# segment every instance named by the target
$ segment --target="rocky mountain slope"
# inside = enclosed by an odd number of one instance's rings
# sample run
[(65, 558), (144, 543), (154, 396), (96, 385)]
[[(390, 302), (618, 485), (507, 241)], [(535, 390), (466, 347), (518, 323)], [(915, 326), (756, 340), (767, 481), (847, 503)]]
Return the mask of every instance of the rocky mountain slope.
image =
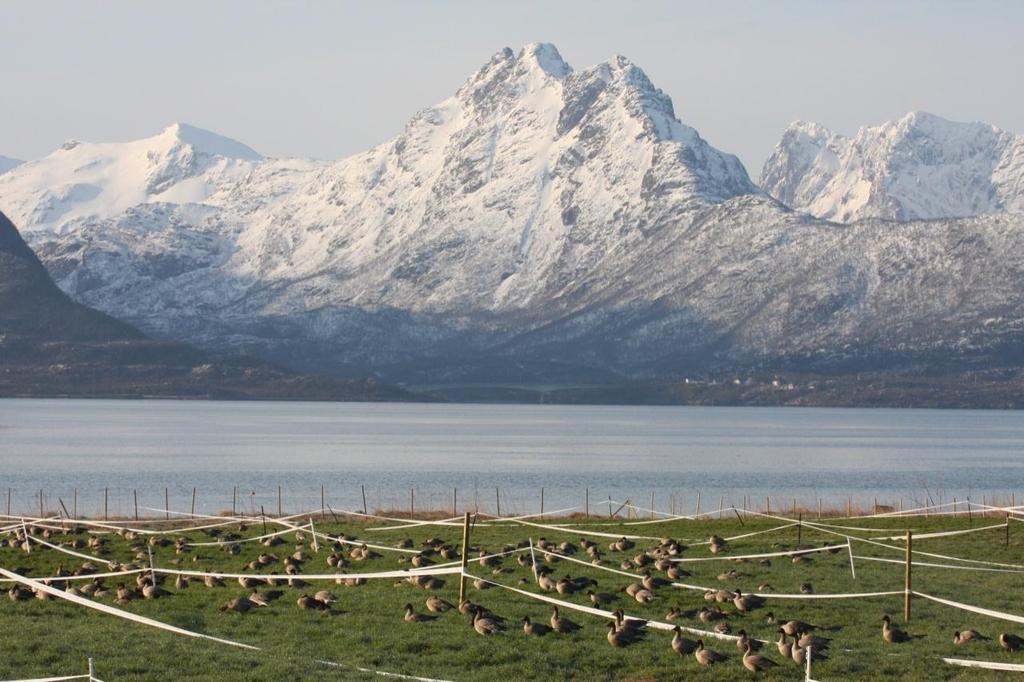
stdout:
[(861, 129), (850, 139), (814, 123), (793, 122), (763, 168), (759, 184), (769, 194), (789, 206), (824, 219), (847, 222), (871, 217), (899, 221), (974, 216), (992, 213), (1024, 211), (1024, 137), (981, 123), (954, 123), (924, 112), (911, 112), (899, 120)]
[[(210, 350), (242, 349), (302, 370), (356, 376), (372, 371), (385, 378), (433, 385), (471, 381), (510, 384), (574, 384), (695, 373), (748, 365), (837, 369), (1002, 363), (1016, 355), (1024, 323), (1022, 218), (1015, 213), (895, 223), (871, 218), (843, 226), (791, 210), (755, 187), (736, 158), (717, 150), (677, 118), (672, 101), (624, 57), (574, 72), (550, 44), (498, 52), (450, 98), (415, 115), (399, 136), (364, 153), (332, 163), (263, 158), (242, 145), (184, 126), (173, 126), (154, 138), (125, 144), (73, 145), (0, 176), (0, 206), (22, 221), (28, 238), (64, 292), (161, 338), (185, 339)], [(837, 159), (848, 147), (832, 136)]]
[(151, 340), (129, 325), (72, 301), (54, 284), (50, 276), (7, 217), (0, 213), (0, 396), (51, 396), (56, 395), (122, 397), (152, 396), (246, 398), (401, 399), (410, 397), (405, 392), (370, 382), (329, 380), (296, 375), (251, 358), (212, 356), (184, 343)]

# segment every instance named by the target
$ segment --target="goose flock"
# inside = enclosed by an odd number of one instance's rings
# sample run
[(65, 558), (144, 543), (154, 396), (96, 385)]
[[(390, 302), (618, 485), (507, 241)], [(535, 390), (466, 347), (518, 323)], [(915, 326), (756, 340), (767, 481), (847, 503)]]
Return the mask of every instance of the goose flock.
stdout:
[[(755, 675), (785, 664), (804, 666), (810, 655), (814, 661), (828, 660), (831, 640), (818, 633), (827, 629), (799, 620), (781, 618), (765, 608), (770, 598), (735, 588), (707, 589), (700, 608), (685, 609), (674, 603), (663, 618), (670, 625), (653, 628), (647, 620), (627, 615), (628, 605), (656, 605), (680, 594), (672, 583), (690, 575), (676, 559), (689, 548), (673, 538), (663, 538), (647, 548), (639, 548), (634, 540), (623, 537), (603, 545), (587, 539), (554, 543), (543, 537), (506, 545), (493, 552), (482, 546), (471, 546), (473, 570), (488, 570), (489, 578), (469, 578), (478, 592), (492, 587), (499, 578), (516, 572), (511, 562), (532, 576), (519, 578), (519, 588), (532, 587), (556, 596), (565, 606), (550, 604), (548, 618), (517, 613), (525, 638), (572, 637), (589, 626), (565, 615), (577, 597), (608, 614), (606, 641), (610, 647), (623, 648), (659, 636), (666, 636), (665, 645), (680, 657), (690, 657), (701, 666), (722, 665), (733, 659)], [(336, 604), (345, 600), (328, 590), (314, 591), (301, 576), (320, 565), (337, 571), (382, 558), (382, 553), (351, 534), (323, 534), (319, 552), (309, 552), (304, 532), (295, 530), (293, 548), (277, 533), (250, 543), (244, 523), (235, 530), (209, 528), (201, 531), (216, 541), (208, 545), (234, 558), (255, 547), (252, 559), (233, 558), (246, 573), (230, 583), (207, 568), (191, 578), (181, 566), (212, 561), (184, 536), (143, 535), (126, 529), (98, 535), (76, 526), (60, 530), (29, 527), (8, 530), (3, 540), (6, 548), (28, 553), (35, 544), (28, 534), (70, 549), (87, 549), (101, 555), (110, 553), (112, 536), (120, 536), (133, 560), (125, 562), (101, 559), (87, 560), (69, 569), (63, 563), (41, 583), (73, 594), (125, 604), (135, 600), (166, 599), (191, 588), (193, 581), (213, 590), (229, 590), (234, 581), (245, 593), (231, 598), (218, 607), (222, 613), (243, 615), (272, 607), (290, 591), (299, 610), (337, 616)], [(507, 618), (478, 603), (465, 599), (456, 604), (437, 594), (446, 587), (445, 579), (421, 572), (404, 577), (397, 584), (427, 591), (425, 599), (407, 601), (396, 616), (411, 626), (436, 627), (462, 618), (466, 627), (483, 637), (509, 636)], [(404, 550), (398, 564), (420, 569), (461, 558), (459, 550), (450, 542), (434, 537), (417, 544), (408, 537), (393, 544), (394, 550)], [(574, 561), (608, 569), (621, 584), (611, 591), (598, 591), (598, 580), (558, 569)], [(900, 645), (921, 637), (909, 634), (883, 615), (881, 637), (886, 644)], [(15, 583), (6, 591), (11, 602), (52, 598), (52, 594)], [(175, 558), (168, 561), (182, 573), (150, 570), (151, 549), (173, 549)], [(953, 644), (957, 647), (990, 640), (976, 629), (966, 628), (953, 632)], [(1011, 652), (1024, 649), (1024, 638), (1004, 631), (995, 638), (1001, 648)], [(771, 627), (778, 639), (765, 642), (748, 635), (747, 627), (759, 621)], [(713, 556), (731, 551), (727, 540), (714, 534), (704, 543)], [(368, 579), (339, 572), (333, 582), (342, 587), (364, 586)], [(737, 582), (749, 577), (734, 568), (717, 575), (721, 582)], [(793, 554), (794, 562), (806, 566), (810, 560), (805, 554)], [(90, 575), (126, 572), (124, 580)], [(762, 594), (774, 591), (766, 582), (757, 587)], [(809, 582), (801, 583), (800, 592), (814, 592)], [(15, 567), (14, 572), (28, 576), (29, 569)], [(671, 625), (667, 636), (653, 634)], [(758, 566), (771, 566), (769, 559), (760, 559)], [(774, 643), (778, 656), (765, 650)], [(737, 650), (731, 656), (724, 651), (731, 645)], [(736, 623), (746, 624), (733, 633)]]

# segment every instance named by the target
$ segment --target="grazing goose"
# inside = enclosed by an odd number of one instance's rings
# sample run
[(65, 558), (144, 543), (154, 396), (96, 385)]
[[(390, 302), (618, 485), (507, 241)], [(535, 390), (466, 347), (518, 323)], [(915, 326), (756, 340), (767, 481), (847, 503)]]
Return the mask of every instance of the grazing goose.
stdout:
[(791, 648), (790, 657), (798, 666), (806, 666), (807, 654), (807, 649), (794, 644)]
[(751, 644), (748, 642), (742, 659), (744, 667), (753, 672), (762, 672), (779, 665), (763, 655), (753, 653)]
[(211, 588), (220, 587), (224, 587), (225, 585), (224, 581), (217, 576), (211, 575), (204, 575), (204, 583), (207, 587)]
[(608, 631), (606, 638), (609, 644), (614, 647), (622, 647), (630, 643), (631, 638), (629, 633), (617, 629), (616, 625), (613, 621), (608, 624)]
[(719, 634), (729, 634), (731, 631), (731, 625), (727, 622), (723, 621), (723, 622), (716, 623), (713, 627), (714, 631)]
[(523, 621), (523, 629), (525, 634), (529, 636), (544, 636), (552, 629), (541, 623), (533, 623), (528, 616), (524, 616)]
[(652, 577), (649, 571), (643, 574), (642, 584), (645, 589), (652, 591), (657, 588), (665, 586), (670, 582), (662, 578)]
[(251, 602), (258, 607), (269, 607), (269, 600), (262, 595), (255, 589), (248, 595), (247, 599)]
[(330, 604), (337, 601), (337, 597), (330, 592), (325, 590), (322, 590), (315, 593), (314, 598), (326, 604)]
[(218, 610), (223, 612), (230, 611), (245, 614), (257, 606), (246, 597), (236, 597), (229, 601)]
[(428, 610), (432, 612), (445, 612), (455, 608), (454, 605), (449, 602), (434, 595), (432, 595), (426, 599), (425, 603)]
[(785, 658), (791, 658), (793, 645), (787, 639), (786, 633), (784, 632), (782, 628), (779, 628), (779, 639), (777, 643), (777, 648), (781, 656)]
[(676, 565), (672, 565), (666, 572), (667, 577), (671, 580), (677, 580), (681, 578), (690, 576), (690, 573), (680, 568)]
[(240, 576), (237, 580), (242, 587), (247, 589), (251, 589), (259, 585), (261, 581), (255, 578), (247, 576)]
[(742, 653), (746, 652), (748, 649), (755, 650), (760, 648), (760, 643), (755, 640), (751, 640), (744, 629), (740, 629), (737, 634), (738, 638), (736, 642), (737, 649)]
[(665, 621), (671, 622), (686, 617), (685, 612), (681, 610), (676, 607), (671, 607), (667, 613), (665, 617)]
[(557, 588), (557, 583), (545, 573), (538, 573), (537, 581), (540, 588), (546, 591), (555, 591)]
[(28, 599), (32, 596), (32, 592), (17, 585), (14, 585), (8, 591), (8, 596), (11, 601), (19, 601)]
[(890, 617), (886, 614), (883, 618), (883, 622), (882, 635), (885, 642), (892, 643), (901, 643), (909, 640), (907, 633), (900, 629), (892, 626)]
[(799, 587), (800, 592), (804, 594), (812, 594), (814, 590), (812, 584), (809, 582), (803, 582)]
[(726, 615), (720, 611), (710, 609), (702, 606), (698, 613), (699, 620), (704, 623), (708, 624), (727, 617)]
[(1023, 647), (1024, 647), (1024, 639), (1012, 633), (1001, 633), (998, 638), (999, 644), (1004, 650), (1011, 651), (1016, 651)]
[(296, 601), (299, 608), (305, 610), (326, 610), (330, 607), (325, 603), (304, 593)]
[(957, 645), (961, 645), (971, 641), (986, 641), (990, 639), (982, 635), (976, 631), (968, 628), (967, 630), (954, 632), (953, 643)]
[(744, 613), (763, 605), (765, 600), (763, 598), (748, 594), (746, 595), (742, 594), (740, 590), (736, 590), (735, 595), (732, 601), (737, 610)]
[(567, 575), (561, 579), (556, 584), (556, 591), (560, 594), (564, 595), (571, 594), (575, 589), (575, 585), (570, 576)]
[(627, 619), (622, 609), (616, 609), (613, 613), (618, 630), (626, 632), (635, 637), (641, 636), (647, 625), (647, 621), (639, 618), (631, 617)]
[(796, 641), (795, 646), (801, 648), (813, 647), (815, 651), (823, 651), (829, 647), (830, 640), (808, 633), (804, 633)]
[(676, 626), (673, 630), (673, 637), (671, 642), (671, 646), (674, 651), (681, 656), (690, 654), (697, 650), (697, 642), (683, 637), (680, 627)]
[(415, 613), (411, 602), (404, 605), (404, 622), (428, 622), (436, 619), (436, 616), (426, 615), (428, 614)]
[(702, 639), (697, 639), (696, 648), (694, 652), (694, 656), (698, 663), (705, 666), (710, 666), (726, 660), (725, 656), (712, 650), (706, 649)]
[(185, 576), (181, 574), (177, 574), (175, 580), (175, 590), (182, 590), (188, 587), (189, 583), (189, 579)]
[(551, 630), (563, 634), (568, 634), (580, 629), (580, 626), (568, 619), (559, 616), (558, 606), (552, 606), (552, 613), (550, 619)]
[(590, 600), (595, 606), (613, 602), (615, 598), (612, 594), (594, 592), (593, 590), (589, 590), (587, 594)]
[(646, 589), (642, 589), (638, 591), (632, 596), (638, 603), (645, 604), (649, 603), (654, 600), (655, 596), (650, 590)]
[(474, 613), (472, 626), (478, 634), (485, 635), (493, 635), (499, 633), (501, 629), (500, 624), (494, 619), (483, 615), (483, 608), (477, 607)]
[(815, 629), (815, 626), (809, 624), (798, 620), (791, 620), (781, 624), (780, 629), (787, 635), (794, 636), (809, 632)]

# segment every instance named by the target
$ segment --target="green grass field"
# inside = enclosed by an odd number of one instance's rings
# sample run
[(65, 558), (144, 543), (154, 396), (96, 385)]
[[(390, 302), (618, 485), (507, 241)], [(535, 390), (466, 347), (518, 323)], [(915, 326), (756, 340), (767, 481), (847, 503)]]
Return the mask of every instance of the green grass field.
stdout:
[[(355, 667), (450, 680), (574, 679), (605, 680), (751, 679), (733, 642), (704, 638), (708, 647), (729, 657), (709, 670), (671, 651), (671, 633), (650, 628), (642, 640), (622, 649), (608, 646), (606, 619), (563, 609), (563, 614), (583, 627), (575, 634), (527, 637), (520, 628), (523, 615), (547, 624), (550, 606), (508, 590), (467, 588), (468, 598), (507, 620), (507, 631), (487, 638), (472, 630), (470, 619), (452, 610), (427, 623), (405, 623), (402, 606), (410, 601), (420, 613), (430, 593), (397, 579), (378, 579), (354, 588), (323, 581), (301, 589), (275, 587), (285, 593), (267, 607), (243, 614), (218, 610), (229, 600), (249, 592), (231, 579), (225, 587), (208, 588), (198, 579), (179, 592), (168, 577), (169, 596), (117, 605), (111, 597), (99, 601), (186, 629), (261, 647), (259, 653), (157, 630), (61, 600), (0, 601), (0, 680), (82, 674), (89, 656), (95, 659), (97, 676), (105, 680), (170, 680), (377, 679)], [(1004, 653), (995, 640), (1000, 632), (1024, 631), (1022, 626), (915, 598), (911, 623), (903, 624), (903, 596), (845, 600), (794, 600), (769, 598), (765, 606), (745, 615), (724, 603), (733, 632), (743, 628), (753, 637), (775, 641), (777, 627), (766, 622), (766, 613), (813, 623), (831, 643), (827, 661), (815, 662), (814, 677), (820, 680), (911, 679), (1004, 679), (1010, 674), (955, 668), (942, 662), (943, 655), (1024, 664), (1024, 653)], [(805, 581), (819, 594), (903, 590), (904, 565), (857, 560), (854, 580), (845, 548), (841, 553), (813, 553), (809, 562), (795, 564), (787, 557), (772, 558), (771, 565), (727, 560), (682, 564), (691, 574), (680, 582), (753, 591), (766, 582), (778, 593), (796, 593)], [(1024, 574), (914, 567), (914, 590), (988, 608), (1020, 614)], [(743, 525), (735, 518), (628, 526), (606, 520), (558, 520), (591, 531), (673, 537), (691, 545), (681, 557), (711, 557), (704, 541), (713, 533), (728, 537), (779, 526), (780, 520), (748, 518)], [(689, 612), (707, 604), (702, 592), (667, 586), (656, 589), (654, 602), (643, 606), (621, 591), (632, 578), (577, 563), (549, 562), (555, 576), (592, 577), (630, 615), (662, 621), (672, 606)], [(1008, 548), (1001, 529), (914, 542), (915, 550), (1015, 564), (1024, 563), (1024, 525), (1013, 524)], [(284, 544), (269, 549), (255, 542), (241, 543), (237, 556), (211, 545), (176, 555), (173, 547), (153, 547), (157, 567), (238, 573), (263, 550), (283, 558), (295, 550), (295, 535), (287, 534)], [(338, 522), (317, 522), (318, 532), (350, 534), (370, 543), (391, 546), (410, 537), (418, 548), (427, 537), (438, 537), (459, 548), (462, 527), (435, 526), (380, 532), (362, 521)], [(495, 551), (528, 538), (579, 543), (581, 531), (557, 531), (512, 524), (480, 524), (472, 532), (470, 547)], [(796, 528), (731, 541), (724, 556), (789, 550), (845, 540), (803, 525), (799, 542)], [(60, 566), (73, 571), (83, 560), (36, 545), (30, 554), (7, 543), (0, 551), (0, 567), (24, 569), (29, 577), (53, 576)], [(916, 534), (998, 524), (1001, 518), (931, 517), (837, 522), (867, 528), (913, 529)], [(410, 568), (392, 552), (339, 569), (328, 567), (329, 541), (315, 554), (306, 533), (302, 573), (369, 572)], [(510, 555), (501, 564), (511, 570), (499, 575), (471, 560), (470, 573), (539, 593), (532, 574)], [(106, 534), (110, 545), (96, 556), (129, 564), (144, 541)], [(329, 614), (299, 609), (298, 595), (327, 589), (339, 598)], [(802, 670), (769, 644), (764, 651), (779, 667), (761, 676), (767, 679), (802, 679)], [(881, 638), (881, 617), (888, 613), (915, 638), (906, 644), (887, 644)], [(641, 540), (631, 552), (609, 552), (609, 538), (592, 537), (600, 544), (605, 565), (612, 568), (658, 542)], [(972, 628), (993, 639), (961, 646), (952, 644), (953, 630)], [(899, 552), (854, 541), (855, 555), (901, 559)], [(447, 575), (437, 595), (457, 603), (459, 576)], [(569, 596), (549, 595), (590, 606), (585, 591)], [(248, 538), (263, 533), (259, 520), (239, 534)], [(52, 536), (53, 544), (90, 536), (82, 533)], [(195, 542), (212, 540), (203, 530), (184, 533)], [(697, 617), (676, 621), (688, 627), (708, 629)], [(719, 581), (720, 572), (738, 570), (739, 577)], [(259, 572), (284, 572), (280, 561)], [(957, 563), (919, 556), (914, 561)], [(120, 580), (107, 578), (111, 590)], [(134, 575), (123, 580), (134, 588)]]

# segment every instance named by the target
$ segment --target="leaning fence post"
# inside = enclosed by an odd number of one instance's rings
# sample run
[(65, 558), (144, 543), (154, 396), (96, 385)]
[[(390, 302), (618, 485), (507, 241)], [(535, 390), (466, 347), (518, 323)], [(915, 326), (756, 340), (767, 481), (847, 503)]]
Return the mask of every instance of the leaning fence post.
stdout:
[(698, 490), (695, 509), (695, 518), (700, 516), (700, 510), (701, 492), (702, 491)]
[(191, 508), (191, 512), (190, 515), (193, 516), (195, 515), (196, 487), (193, 487), (192, 496)]
[(912, 564), (912, 531), (906, 530), (905, 579), (905, 599), (904, 618), (905, 622), (909, 622), (911, 615)]
[(157, 584), (153, 557), (151, 545), (147, 545), (148, 554), (151, 573), (151, 579), (153, 587), (155, 588)]
[(367, 515), (367, 505), (365, 491), (365, 486), (361, 483), (361, 491), (363, 506), (363, 516)]
[(466, 573), (466, 569), (468, 564), (469, 539), (470, 533), (470, 512), (465, 512), (464, 517), (463, 536), (461, 554), (461, 567), (459, 589), (459, 606), (465, 601)]

